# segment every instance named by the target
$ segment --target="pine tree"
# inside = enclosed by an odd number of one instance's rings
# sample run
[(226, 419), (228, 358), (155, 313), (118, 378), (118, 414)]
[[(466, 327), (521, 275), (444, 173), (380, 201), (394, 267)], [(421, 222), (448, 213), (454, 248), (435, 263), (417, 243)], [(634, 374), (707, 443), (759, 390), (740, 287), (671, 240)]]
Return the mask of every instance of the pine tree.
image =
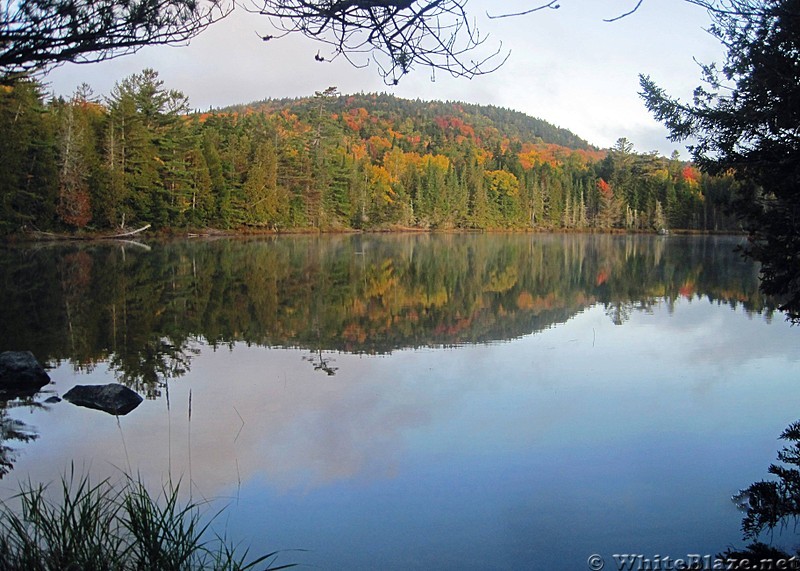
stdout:
[(641, 76), (642, 95), (649, 110), (670, 129), (672, 140), (693, 139), (697, 141), (690, 149), (695, 162), (704, 171), (713, 175), (733, 174), (748, 191), (740, 194), (734, 208), (747, 226), (750, 236), (748, 252), (761, 263), (762, 287), (766, 293), (780, 296), (783, 308), (791, 319), (800, 321), (800, 212), (797, 183), (800, 179), (800, 148), (797, 144), (797, 132), (800, 121), (800, 8), (795, 0), (730, 0), (724, 10), (711, 10), (711, 32), (728, 49), (723, 66), (705, 65), (702, 72), (707, 85), (696, 88), (693, 103), (684, 103), (670, 97), (648, 77)]
[(54, 116), (44, 106), (40, 83), (32, 79), (22, 78), (7, 85), (0, 85), (0, 157), (0, 232), (16, 231), (24, 227), (34, 227), (47, 228), (54, 222), (58, 191), (58, 165), (56, 157), (57, 146), (55, 137)]

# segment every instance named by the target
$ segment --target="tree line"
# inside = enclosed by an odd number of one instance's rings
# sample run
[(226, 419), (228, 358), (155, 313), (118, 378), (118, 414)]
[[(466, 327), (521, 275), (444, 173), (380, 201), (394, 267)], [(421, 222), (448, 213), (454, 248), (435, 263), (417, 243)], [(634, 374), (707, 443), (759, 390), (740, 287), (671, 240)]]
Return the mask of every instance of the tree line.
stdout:
[(339, 95), (333, 87), (304, 99), (272, 100), (203, 113), (193, 112), (184, 93), (166, 87), (156, 71), (148, 69), (119, 81), (107, 97), (96, 98), (88, 86), (81, 86), (71, 98), (46, 97), (42, 86), (34, 79), (18, 79), (0, 86), (0, 124), (5, 135), (0, 145), (0, 232), (9, 233), (27, 229), (51, 230), (116, 229), (147, 223), (161, 229), (252, 228), (273, 230), (312, 229), (327, 231), (354, 229), (579, 229), (655, 231), (664, 229), (737, 230), (737, 221), (725, 212), (738, 191), (730, 176), (706, 176), (674, 154), (670, 158), (634, 152), (632, 144), (623, 138), (607, 151), (600, 151), (566, 130), (506, 109), (449, 102), (408, 101), (384, 94)]

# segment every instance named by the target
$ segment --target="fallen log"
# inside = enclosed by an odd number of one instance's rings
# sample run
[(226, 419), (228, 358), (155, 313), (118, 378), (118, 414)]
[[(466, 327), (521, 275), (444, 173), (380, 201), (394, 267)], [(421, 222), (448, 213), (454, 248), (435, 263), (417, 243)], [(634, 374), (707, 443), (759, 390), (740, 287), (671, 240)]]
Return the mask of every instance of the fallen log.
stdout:
[(140, 228), (127, 232), (115, 234), (110, 236), (106, 236), (106, 238), (121, 238), (131, 236), (139, 233), (150, 228), (152, 224), (147, 224)]
[(151, 224), (149, 223), (139, 228), (128, 231), (109, 234), (67, 234), (37, 231), (33, 231), (29, 233), (32, 238), (38, 240), (109, 240), (126, 238), (140, 233), (150, 228)]

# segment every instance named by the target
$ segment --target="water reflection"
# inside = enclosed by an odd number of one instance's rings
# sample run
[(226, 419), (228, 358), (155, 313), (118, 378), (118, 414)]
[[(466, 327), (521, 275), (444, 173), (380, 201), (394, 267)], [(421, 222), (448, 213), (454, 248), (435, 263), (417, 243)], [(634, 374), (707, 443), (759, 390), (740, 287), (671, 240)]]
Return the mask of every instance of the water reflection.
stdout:
[(70, 361), (76, 369), (87, 370), (108, 361), (120, 380), (153, 398), (160, 395), (166, 379), (182, 376), (191, 366), (198, 340), (220, 347), (240, 342), (262, 346), (306, 348), (317, 354), (314, 367), (329, 374), (336, 370), (324, 363), (319, 352), (385, 353), (404, 348), (453, 346), (517, 338), (562, 323), (593, 304), (601, 304), (614, 324), (623, 324), (634, 311), (650, 311), (655, 303), (673, 305), (678, 298), (701, 298), (770, 315), (773, 309), (758, 292), (757, 269), (733, 252), (736, 239), (706, 237), (457, 235), (357, 236), (252, 240), (180, 241), (154, 244), (151, 251), (106, 245), (78, 245), (3, 249), (0, 254), (4, 299), (0, 312), (0, 348), (32, 350), (44, 362)]
[[(598, 304), (613, 324), (622, 325), (636, 312), (650, 313), (663, 303), (671, 314), (677, 300), (703, 299), (771, 317), (773, 309), (758, 291), (757, 269), (734, 253), (736, 238), (704, 237), (471, 235), (350, 236), (294, 237), (254, 240), (170, 241), (144, 249), (122, 244), (79, 244), (8, 247), (0, 250), (0, 274), (3, 278), (4, 303), (0, 307), (0, 349), (28, 349), (53, 366), (68, 362), (77, 374), (90, 374), (99, 366), (150, 399), (163, 396), (168, 380), (186, 375), (204, 345), (215, 350), (240, 344), (308, 350), (301, 358), (316, 371), (333, 377), (347, 361), (333, 356), (331, 352), (382, 354), (407, 348), (448, 347), (518, 338), (565, 321)], [(18, 421), (6, 420), (1, 441), (35, 439)], [(736, 342), (705, 349), (703, 339), (683, 353), (717, 361), (722, 347), (736, 347)], [(4, 457), (11, 458), (11, 447), (3, 445)], [(3, 398), (3, 407), (21, 402)], [(410, 416), (423, 415), (417, 407)], [(723, 362), (735, 362), (735, 354)]]
[[(69, 462), (91, 467), (98, 478), (130, 470), (157, 484), (166, 472), (187, 482), (196, 497), (227, 497), (234, 506), (229, 532), (258, 551), (300, 547), (311, 550), (309, 564), (328, 569), (456, 568), (541, 569), (583, 568), (590, 553), (703, 553), (729, 544), (737, 535), (738, 517), (729, 499), (742, 483), (752, 481), (777, 433), (795, 414), (800, 395), (796, 337), (782, 320), (767, 324), (771, 309), (758, 293), (756, 269), (732, 252), (736, 239), (671, 237), (458, 235), (454, 236), (356, 236), (153, 244), (151, 252), (103, 246), (5, 251), (1, 262), (11, 271), (9, 256), (17, 256), (39, 279), (19, 274), (0, 318), (16, 320), (18, 336), (2, 331), (2, 344), (24, 344), (53, 365), (54, 392), (61, 394), (75, 384), (101, 384), (118, 375), (154, 396), (122, 419), (64, 404), (34, 418), (42, 436), (17, 459), (13, 476), (47, 482)], [(88, 271), (87, 287), (67, 268), (76, 264)], [(68, 278), (44, 285), (51, 267)], [(53, 298), (34, 300), (50, 288)]]
[[(732, 499), (744, 514), (741, 527), (744, 540), (752, 541), (744, 549), (738, 550), (730, 548), (722, 555), (731, 567), (736, 568), (800, 569), (800, 550), (796, 545), (797, 524), (800, 519), (800, 428), (800, 421), (795, 421), (786, 428), (779, 437), (788, 444), (779, 451), (777, 457), (779, 464), (769, 465), (768, 472), (777, 479), (756, 481), (737, 493)], [(762, 538), (770, 543), (763, 543)]]
[(0, 479), (7, 475), (14, 467), (17, 456), (16, 443), (28, 443), (36, 440), (39, 436), (33, 428), (17, 418), (12, 417), (9, 413), (11, 409), (22, 407), (35, 408), (47, 408), (44, 404), (37, 402), (29, 395), (15, 397), (14, 395), (4, 392), (0, 397)]

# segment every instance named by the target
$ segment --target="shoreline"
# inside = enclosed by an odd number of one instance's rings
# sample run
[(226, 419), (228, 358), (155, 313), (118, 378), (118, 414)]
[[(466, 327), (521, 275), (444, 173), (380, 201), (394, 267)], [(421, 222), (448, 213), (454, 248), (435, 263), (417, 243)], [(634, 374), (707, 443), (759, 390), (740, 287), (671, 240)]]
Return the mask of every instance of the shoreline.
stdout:
[[(113, 234), (106, 232), (56, 232), (26, 231), (13, 233), (0, 237), (0, 242), (7, 244), (53, 242), (91, 242), (137, 240), (143, 238), (165, 239), (174, 238), (239, 238), (289, 236), (371, 234), (598, 234), (621, 235), (663, 235), (656, 230), (644, 230), (584, 228), (580, 229), (566, 228), (502, 228), (480, 229), (464, 228), (430, 229), (415, 227), (396, 227), (361, 229), (335, 229), (297, 228), (280, 230), (253, 228), (223, 229), (215, 228), (193, 229), (177, 229), (165, 228), (153, 230), (148, 227), (130, 232), (121, 231)], [(747, 236), (746, 230), (718, 230), (672, 229), (666, 235), (734, 235)]]

